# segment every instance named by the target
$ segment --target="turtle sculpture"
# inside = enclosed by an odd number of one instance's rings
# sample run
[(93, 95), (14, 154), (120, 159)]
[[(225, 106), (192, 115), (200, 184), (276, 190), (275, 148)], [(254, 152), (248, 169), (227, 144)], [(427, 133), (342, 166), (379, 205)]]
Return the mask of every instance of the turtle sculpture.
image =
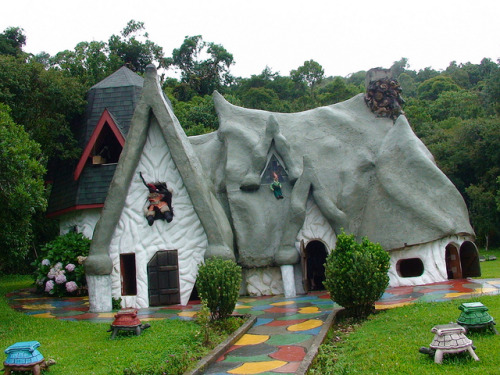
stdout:
[(37, 341), (30, 341), (28, 342), (18, 342), (8, 347), (5, 351), (7, 358), (4, 363), (4, 368), (3, 370), (5, 375), (10, 375), (12, 371), (30, 371), (35, 375), (40, 375), (42, 370), (48, 369), (48, 367), (56, 363), (51, 359), (46, 360), (43, 356), (37, 349), (41, 344)]
[(498, 335), (498, 332), (495, 327), (495, 322), (492, 316), (488, 312), (488, 308), (480, 302), (471, 302), (469, 303), (463, 303), (458, 307), (462, 311), (457, 321), (458, 324), (466, 328), (466, 330), (473, 330), (490, 329), (493, 333)]

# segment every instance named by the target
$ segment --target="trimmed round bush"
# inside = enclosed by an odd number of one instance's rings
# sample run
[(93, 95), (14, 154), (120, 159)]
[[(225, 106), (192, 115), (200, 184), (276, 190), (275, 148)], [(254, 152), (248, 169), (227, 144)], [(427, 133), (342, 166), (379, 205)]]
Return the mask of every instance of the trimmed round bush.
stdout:
[(242, 279), (241, 272), (241, 267), (237, 265), (234, 261), (228, 260), (224, 260), (220, 258), (209, 258), (199, 267), (197, 281), (197, 289), (201, 300), (205, 302), (209, 309), (212, 320), (221, 319), (225, 318), (232, 314), (237, 300)]
[(324, 286), (329, 292), (332, 300), (345, 308), (347, 312), (356, 317), (366, 317), (373, 311), (375, 302), (381, 297), (388, 285), (389, 281), (388, 271), (390, 256), (378, 243), (371, 243), (367, 238), (363, 238), (361, 244), (356, 241), (354, 235), (348, 235), (343, 232), (337, 237), (336, 248), (328, 255), (325, 266), (325, 279)]

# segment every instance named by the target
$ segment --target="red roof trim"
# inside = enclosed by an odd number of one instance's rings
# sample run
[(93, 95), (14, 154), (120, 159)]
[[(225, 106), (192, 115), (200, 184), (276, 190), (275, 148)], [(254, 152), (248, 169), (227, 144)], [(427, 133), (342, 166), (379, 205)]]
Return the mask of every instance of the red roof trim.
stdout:
[(74, 181), (78, 180), (89, 157), (93, 147), (95, 144), (106, 122), (110, 128), (118, 141), (123, 148), (125, 139), (121, 133), (111, 115), (107, 109), (105, 109), (102, 114), (90, 138), (88, 143), (83, 152), (74, 172)]
[(94, 204), (78, 205), (61, 210), (47, 214), (46, 216), (49, 218), (55, 217), (64, 214), (74, 211), (79, 210), (89, 209), (96, 208), (101, 208), (105, 205), (102, 203), (100, 204)]

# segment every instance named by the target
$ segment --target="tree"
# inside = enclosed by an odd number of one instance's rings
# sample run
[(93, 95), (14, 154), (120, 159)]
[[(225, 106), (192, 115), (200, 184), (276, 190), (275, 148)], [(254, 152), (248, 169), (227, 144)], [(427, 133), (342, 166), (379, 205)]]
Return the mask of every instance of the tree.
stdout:
[(496, 193), (496, 197), (497, 211), (500, 212), (500, 175), (497, 179), (497, 184), (498, 188)]
[[(181, 82), (186, 83), (201, 96), (212, 94), (214, 90), (222, 90), (234, 80), (229, 71), (231, 66), (234, 62), (233, 55), (226, 50), (223, 46), (210, 42), (205, 42), (200, 34), (195, 36), (187, 36), (179, 49), (174, 49), (172, 53), (172, 57), (165, 59), (165, 67), (178, 68), (181, 72)], [(201, 59), (201, 56), (209, 56), (205, 59)]]
[(109, 38), (107, 43), (102, 41), (82, 42), (78, 43), (74, 50), (67, 50), (60, 52), (49, 60), (50, 67), (63, 71), (67, 74), (80, 80), (87, 89), (121, 67), (125, 65), (132, 70), (139, 73), (144, 73), (147, 65), (153, 62), (159, 68), (165, 68), (163, 48), (151, 41), (143, 23), (131, 20), (120, 33), (120, 35), (113, 35)]
[(24, 55), (24, 52), (21, 50), (26, 43), (26, 37), (22, 28), (16, 27), (8, 27), (0, 36), (0, 55), (9, 55), (17, 57)]
[(427, 103), (425, 101), (411, 97), (407, 99), (403, 107), (410, 124), (418, 137), (423, 138), (429, 136), (432, 132), (432, 128), (434, 127)]
[(360, 71), (358, 72), (349, 74), (346, 78), (346, 83), (348, 84), (352, 84), (352, 85), (365, 87), (365, 83), (366, 71)]
[(7, 55), (0, 55), (0, 101), (9, 106), (12, 110), (11, 115), (15, 123), (23, 125), (25, 129), (35, 141), (39, 143), (46, 160), (53, 159), (66, 159), (75, 157), (79, 155), (79, 150), (71, 126), (72, 122), (83, 112), (85, 103), (84, 97), (86, 89), (76, 78), (70, 77), (60, 71), (45, 68), (42, 64)]
[(43, 178), (45, 171), (41, 158), (40, 146), (32, 140), (22, 126), (18, 125), (12, 120), (8, 106), (0, 103), (0, 164), (3, 168), (0, 168), (0, 272), (16, 272), (25, 271), (25, 258), (31, 245), (32, 234), (31, 218), (36, 212), (46, 209), (46, 200), (44, 194), (44, 183)]
[(253, 87), (243, 94), (242, 101), (244, 106), (248, 108), (260, 109), (264, 110), (275, 111), (280, 111), (280, 104), (278, 96), (274, 91), (274, 90), (262, 87)]
[(500, 114), (500, 69), (499, 69), (491, 73), (490, 77), (486, 80), (484, 88), (483, 94), (485, 98), (485, 101), (488, 107), (487, 109), (489, 113), (496, 114), (498, 117)]
[(416, 95), (417, 90), (417, 86), (415, 81), (413, 77), (408, 74), (409, 73), (404, 72), (399, 75), (398, 80), (400, 84), (402, 91), (403, 96), (406, 97), (415, 97)]
[[(120, 36), (116, 35), (112, 35), (108, 41), (108, 45), (111, 62), (116, 55), (127, 67), (136, 72), (145, 72), (147, 65), (152, 63), (157, 62), (157, 68), (161, 68), (165, 67), (164, 55), (162, 47), (149, 40), (149, 35), (145, 31), (144, 23), (133, 20), (128, 22), (126, 27), (121, 31)], [(139, 40), (144, 38), (144, 41)]]
[(204, 97), (196, 96), (189, 101), (182, 101), (173, 99), (172, 102), (176, 116), (188, 136), (204, 134), (211, 132), (218, 128), (218, 119), (212, 98), (208, 94)]
[(399, 61), (395, 61), (391, 67), (390, 69), (391, 71), (392, 77), (399, 80), (399, 76), (406, 71), (406, 67), (409, 67), (408, 60), (409, 59), (402, 57)]
[(108, 48), (106, 43), (97, 41), (90, 42), (81, 42), (77, 44), (73, 50), (67, 50), (57, 53), (55, 56), (48, 58), (49, 66), (57, 70), (61, 70), (70, 76), (79, 79), (82, 84), (89, 88), (96, 83), (100, 81), (124, 64), (119, 58), (112, 59), (108, 55)]
[(334, 79), (322, 87), (318, 89), (318, 101), (323, 105), (327, 105), (336, 103), (347, 100), (355, 95), (364, 91), (360, 87), (351, 84), (347, 84), (343, 78), (339, 77), (335, 77)]
[(463, 196), (468, 206), (472, 225), (478, 234), (478, 243), (484, 243), (487, 235), (491, 245), (500, 239), (500, 233), (498, 229), (498, 212), (495, 212), (495, 196), (498, 190), (497, 180), (500, 173), (500, 123), (497, 118), (480, 118), (468, 120), (455, 119), (443, 120), (440, 125), (445, 121), (451, 124), (447, 129), (438, 129), (432, 136), (425, 139), (429, 149), (436, 159), (437, 164), (455, 185)]
[(481, 186), (471, 185), (466, 189), (467, 196), (469, 197), (469, 209), (470, 217), (477, 235), (480, 239), (482, 243), (483, 239), (487, 251), (488, 249), (490, 237), (497, 235), (499, 232), (498, 228), (500, 225), (500, 214), (498, 210), (496, 210), (495, 190), (487, 190)]
[(445, 91), (457, 91), (461, 89), (451, 78), (447, 76), (440, 75), (433, 78), (428, 79), (419, 85), (417, 90), (419, 99), (428, 100), (436, 100), (441, 93)]
[(324, 76), (324, 70), (320, 64), (313, 60), (308, 60), (310, 61), (305, 61), (303, 65), (296, 69), (291, 71), (290, 74), (291, 77), (294, 81), (304, 83), (309, 87), (311, 96), (314, 98), (314, 90), (319, 83), (323, 80)]
[(435, 77), (439, 75), (440, 73), (437, 71), (429, 67), (426, 67), (426, 68), (419, 70), (416, 77), (416, 81), (419, 83), (423, 82), (427, 80)]
[(434, 120), (441, 121), (451, 117), (458, 117), (464, 119), (471, 119), (481, 117), (483, 114), (483, 109), (477, 92), (465, 90), (461, 90), (457, 91), (445, 91), (439, 94), (438, 98), (429, 104), (429, 112)]

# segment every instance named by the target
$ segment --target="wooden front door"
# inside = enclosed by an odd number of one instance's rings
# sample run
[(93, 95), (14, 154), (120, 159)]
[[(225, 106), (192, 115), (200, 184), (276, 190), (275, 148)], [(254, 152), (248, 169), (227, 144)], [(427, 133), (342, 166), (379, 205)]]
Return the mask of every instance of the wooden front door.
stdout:
[(180, 304), (179, 272), (178, 261), (178, 254), (177, 250), (161, 250), (154, 255), (147, 266), (148, 278), (149, 302), (150, 306), (158, 306), (176, 304)]
[(459, 254), (457, 249), (453, 244), (448, 244), (446, 247), (445, 257), (447, 273), (448, 279), (462, 279), (462, 271), (461, 267)]

